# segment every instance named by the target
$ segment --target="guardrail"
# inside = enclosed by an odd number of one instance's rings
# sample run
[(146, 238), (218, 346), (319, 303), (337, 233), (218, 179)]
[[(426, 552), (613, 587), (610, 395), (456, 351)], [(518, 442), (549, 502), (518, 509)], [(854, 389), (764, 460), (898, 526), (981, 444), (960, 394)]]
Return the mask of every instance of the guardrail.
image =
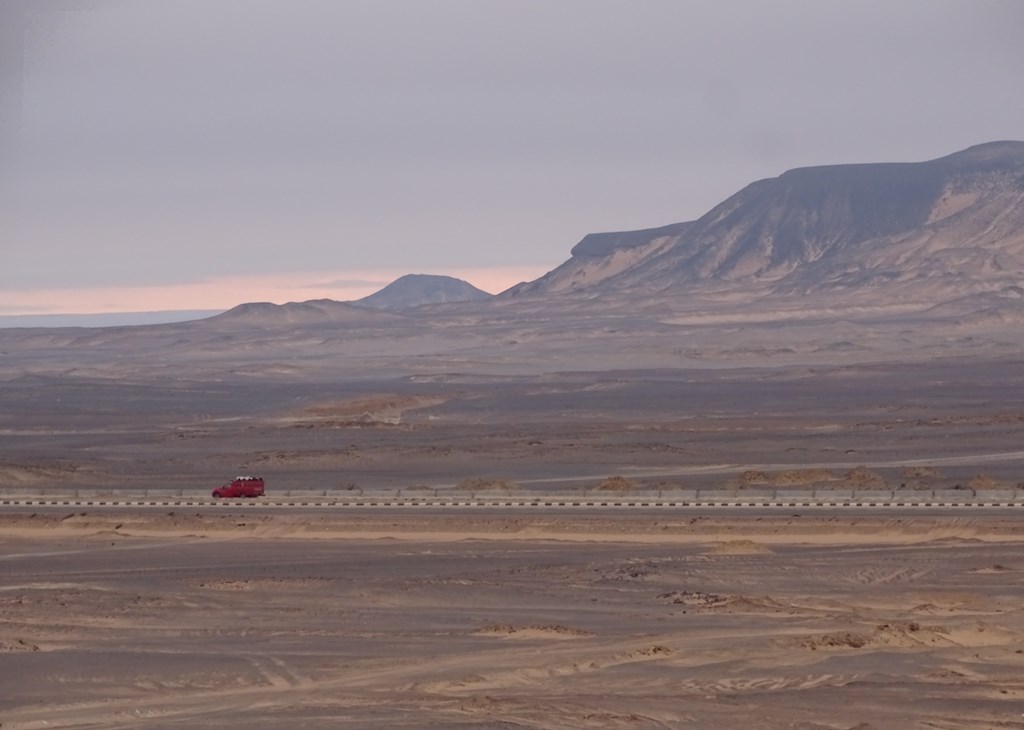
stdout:
[[(348, 502), (375, 500), (432, 501), (487, 500), (525, 502), (558, 500), (563, 501), (601, 502), (646, 501), (699, 502), (712, 501), (799, 502), (808, 501), (851, 502), (957, 502), (982, 500), (988, 502), (1024, 502), (1024, 489), (1007, 488), (993, 489), (845, 489), (820, 488), (796, 489), (678, 489), (611, 491), (590, 490), (567, 493), (549, 493), (531, 490), (461, 490), (450, 488), (350, 490), (273, 489), (263, 500), (268, 501), (320, 498)], [(210, 497), (209, 490), (155, 488), (150, 489), (112, 488), (45, 489), (10, 487), (0, 487), (0, 498), (85, 499), (201, 499)]]
[(278, 490), (271, 496), (255, 499), (215, 499), (206, 493), (163, 489), (156, 490), (68, 490), (63, 493), (0, 496), (0, 506), (137, 507), (318, 507), (344, 509), (396, 508), (400, 509), (501, 508), (661, 509), (668, 508), (848, 508), (896, 507), (911, 508), (984, 507), (1007, 508), (1024, 507), (1024, 490), (798, 490), (666, 490), (659, 494), (634, 492), (601, 495), (559, 494), (457, 494), (453, 489), (442, 495), (427, 495), (420, 491), (414, 496), (402, 494), (400, 489), (361, 495), (327, 490)]

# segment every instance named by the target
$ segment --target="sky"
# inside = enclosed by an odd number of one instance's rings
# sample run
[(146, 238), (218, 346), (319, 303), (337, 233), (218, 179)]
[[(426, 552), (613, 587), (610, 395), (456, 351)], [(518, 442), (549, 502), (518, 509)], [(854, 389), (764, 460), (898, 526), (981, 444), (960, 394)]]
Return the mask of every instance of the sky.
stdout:
[(1023, 139), (1024, 1), (1005, 0), (341, 0), (0, 0), (0, 315), (224, 309), (243, 302), (359, 299), (406, 273), (447, 274), (493, 292), (539, 276), (569, 258), (571, 247), (589, 232), (639, 229), (694, 219), (752, 181), (808, 165), (933, 159), (984, 141)]

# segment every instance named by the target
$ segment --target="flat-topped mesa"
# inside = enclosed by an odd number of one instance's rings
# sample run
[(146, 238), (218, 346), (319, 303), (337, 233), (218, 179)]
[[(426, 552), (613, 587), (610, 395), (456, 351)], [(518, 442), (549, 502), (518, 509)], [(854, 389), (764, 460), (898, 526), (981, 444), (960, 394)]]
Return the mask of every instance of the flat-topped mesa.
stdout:
[(839, 296), (914, 297), (936, 302), (983, 292), (995, 292), (1021, 285), (1024, 268), (1024, 142), (1005, 141), (983, 144), (928, 162), (854, 164), (799, 168), (748, 185), (695, 221), (632, 232), (590, 234), (572, 249), (573, 258), (540, 279), (517, 286), (502, 296), (578, 295), (593, 299), (607, 294), (654, 293), (676, 297), (712, 286), (759, 287), (763, 293), (785, 295), (821, 293)]

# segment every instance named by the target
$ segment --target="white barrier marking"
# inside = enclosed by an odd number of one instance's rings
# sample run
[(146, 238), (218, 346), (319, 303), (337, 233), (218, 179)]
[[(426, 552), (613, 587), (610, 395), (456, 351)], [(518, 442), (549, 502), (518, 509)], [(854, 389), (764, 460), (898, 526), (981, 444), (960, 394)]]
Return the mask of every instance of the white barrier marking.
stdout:
[(34, 498), (0, 498), (0, 507), (141, 507), (145, 508), (166, 507), (276, 508), (381, 509), (439, 508), (536, 509), (544, 508), (575, 509), (796, 509), (831, 508), (882, 509), (905, 508), (925, 509), (944, 508), (987, 508), (1010, 509), (1024, 507), (1024, 502), (1000, 502), (978, 501), (946, 502), (812, 501), (797, 502), (785, 501), (760, 502), (746, 501), (601, 501), (597, 502), (581, 501), (534, 500), (530, 501), (446, 500), (403, 499), (342, 501), (326, 499), (322, 501), (295, 501), (221, 500), (200, 501), (192, 499), (177, 501), (136, 499), (132, 500), (104, 499), (77, 500)]

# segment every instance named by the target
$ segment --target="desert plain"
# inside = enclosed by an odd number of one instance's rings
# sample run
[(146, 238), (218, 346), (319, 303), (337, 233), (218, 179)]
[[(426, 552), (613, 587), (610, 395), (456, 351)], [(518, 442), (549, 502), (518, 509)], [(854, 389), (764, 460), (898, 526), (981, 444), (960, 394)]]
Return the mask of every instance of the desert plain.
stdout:
[(802, 730), (892, 728), (1024, 728), (1024, 631), (1022, 537), (1018, 516), (995, 513), (964, 515), (784, 514), (775, 516), (696, 514), (270, 514), (241, 509), (144, 512), (50, 511), (35, 509), (2, 514), (0, 609), (0, 716), (3, 728), (349, 727), (354, 728), (797, 728)]
[[(348, 727), (353, 728), (749, 728), (815, 730), (1024, 727), (1024, 534), (1016, 510), (877, 511), (802, 509), (746, 513), (680, 509), (637, 511), (293, 511), (230, 506), (130, 508), (6, 506), (0, 514), (0, 723), (2, 728)], [(144, 333), (118, 345), (116, 333), (29, 334), (9, 334), (5, 352), (0, 466), (5, 495), (133, 494), (154, 489), (199, 496), (238, 472), (264, 475), (270, 492), (308, 489), (331, 494), (660, 494), (693, 487), (738, 496), (751, 489), (782, 488), (820, 499), (835, 491), (871, 489), (911, 495), (954, 489), (967, 500), (1017, 492), (1020, 482), (1024, 368), (1016, 357), (930, 357), (918, 362), (808, 362), (802, 353), (744, 367), (620, 367), (613, 347), (587, 369), (552, 369), (535, 348), (525, 359), (543, 363), (532, 370), (509, 360), (486, 365), (402, 355), (403, 369), (352, 363), (359, 349), (346, 345), (344, 358), (293, 363), (260, 332), (261, 357), (237, 365), (248, 344), (236, 342), (197, 365), (195, 337), (179, 363), (163, 338), (147, 346)], [(56, 338), (52, 352), (40, 358), (40, 338)], [(100, 342), (70, 349), (61, 336)]]
[[(694, 221), (584, 236), (561, 266), (492, 297), (449, 296), (455, 282), (395, 282), (367, 300), (245, 303), (205, 320), (133, 327), (0, 328), (0, 729), (32, 728), (698, 728), (796, 730), (982, 729), (1024, 727), (1024, 630), (1020, 515), (1024, 505), (1024, 142), (994, 141), (929, 161), (800, 167), (747, 185)], [(643, 508), (408, 508), (413, 497), (553, 496), (644, 495)], [(266, 507), (211, 502), (209, 491), (240, 473), (267, 479)], [(735, 509), (696, 506), (674, 493), (737, 498), (771, 493), (784, 507)], [(355, 509), (340, 497), (386, 495), (403, 506)], [(323, 496), (326, 507), (268, 505), (305, 494)], [(281, 243), (316, 272), (295, 229)], [(176, 263), (202, 279), (202, 265), (175, 251)], [(828, 506), (861, 493), (873, 507)], [(416, 242), (429, 252), (445, 235), (437, 229)]]

